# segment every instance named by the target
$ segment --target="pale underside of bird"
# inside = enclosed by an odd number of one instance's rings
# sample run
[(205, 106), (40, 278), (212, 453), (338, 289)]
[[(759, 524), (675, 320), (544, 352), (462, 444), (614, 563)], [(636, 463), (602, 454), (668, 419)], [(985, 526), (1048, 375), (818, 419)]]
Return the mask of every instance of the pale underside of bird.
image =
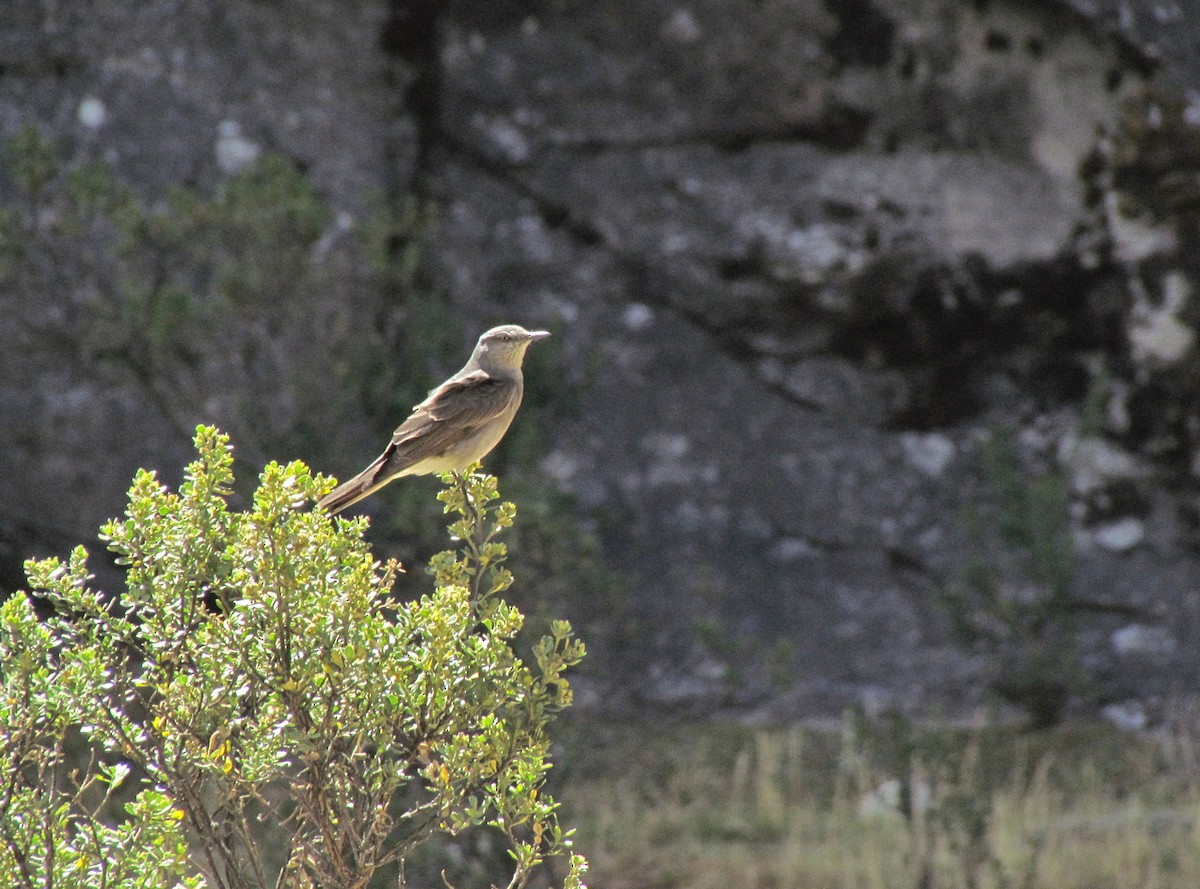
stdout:
[(523, 393), (522, 363), (526, 349), (531, 343), (550, 335), (545, 331), (529, 331), (517, 325), (502, 325), (482, 334), (467, 364), (415, 406), (410, 416), (396, 429), (387, 448), (370, 466), (320, 500), (318, 506), (333, 515), (366, 497), (401, 476), (430, 474), (464, 470), (490, 452), (505, 435), (520, 405)]

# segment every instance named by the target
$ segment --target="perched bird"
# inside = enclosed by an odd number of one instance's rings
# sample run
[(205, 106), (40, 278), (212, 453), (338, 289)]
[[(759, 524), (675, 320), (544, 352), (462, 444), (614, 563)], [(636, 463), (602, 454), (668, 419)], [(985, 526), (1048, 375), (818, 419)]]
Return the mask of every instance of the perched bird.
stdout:
[(369, 467), (318, 501), (318, 507), (334, 514), (366, 497), (393, 480), (406, 475), (422, 475), (464, 469), (490, 452), (505, 434), (520, 405), (523, 393), (522, 364), (526, 349), (533, 342), (550, 336), (547, 331), (529, 331), (518, 325), (504, 325), (489, 329), (480, 337), (470, 358), (463, 368), (431, 392), (394, 432), (389, 446)]

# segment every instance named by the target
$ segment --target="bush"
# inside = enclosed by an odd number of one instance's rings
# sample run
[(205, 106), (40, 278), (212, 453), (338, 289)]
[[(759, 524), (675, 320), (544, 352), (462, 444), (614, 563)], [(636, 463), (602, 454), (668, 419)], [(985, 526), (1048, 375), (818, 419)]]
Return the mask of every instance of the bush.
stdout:
[(1002, 699), (1025, 709), (1035, 727), (1043, 728), (1058, 724), (1072, 699), (1085, 695), (1091, 682), (1082, 667), (1079, 650), (1084, 616), (1089, 607), (1074, 594), (1075, 558), (1071, 536), (1068, 481), (1059, 470), (1031, 476), (1024, 471), (1015, 442), (1009, 434), (999, 430), (982, 446), (986, 488), (979, 504), (966, 514), (964, 523), (970, 544), (961, 579), (940, 595), (940, 603), (960, 644), (973, 653), (985, 654), (991, 664), (988, 687)]
[(249, 511), (229, 510), (233, 458), (227, 437), (202, 426), (194, 437), (198, 454), (177, 494), (167, 491), (151, 472), (140, 471), (132, 484), (126, 518), (109, 522), (101, 534), (128, 572), (120, 598), (91, 589), (82, 546), (67, 560), (30, 561), (26, 568), (33, 590), (54, 605), (54, 615), (40, 622), (28, 596), (14, 596), (0, 610), (3, 721), (0, 730), (0, 884), (7, 886), (362, 887), (436, 835), (487, 825), (503, 837), (514, 862), (509, 887), (521, 887), (547, 855), (567, 856), (565, 887), (579, 887), (584, 864), (556, 820), (557, 803), (542, 791), (548, 768), (547, 724), (572, 698), (563, 670), (582, 659), (583, 647), (561, 621), (533, 647), (535, 666), (526, 665), (512, 649), (523, 616), (499, 596), (512, 582), (498, 534), (513, 523), (515, 509), (499, 501), (495, 478), (479, 474), (446, 477), (442, 499), (458, 549), (433, 558), (434, 592), (407, 603), (389, 598), (397, 563), (378, 564), (361, 539), (366, 520), (336, 520), (306, 506), (332, 487), (300, 463), (267, 465)]

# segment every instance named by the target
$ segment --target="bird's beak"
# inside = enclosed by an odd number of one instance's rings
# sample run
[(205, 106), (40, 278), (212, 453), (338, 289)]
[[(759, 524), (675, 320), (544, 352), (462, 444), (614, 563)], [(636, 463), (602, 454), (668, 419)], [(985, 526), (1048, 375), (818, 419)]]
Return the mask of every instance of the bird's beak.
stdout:
[(550, 332), (542, 330), (538, 330), (536, 331), (529, 331), (527, 337), (529, 341), (535, 341), (547, 338), (551, 336)]

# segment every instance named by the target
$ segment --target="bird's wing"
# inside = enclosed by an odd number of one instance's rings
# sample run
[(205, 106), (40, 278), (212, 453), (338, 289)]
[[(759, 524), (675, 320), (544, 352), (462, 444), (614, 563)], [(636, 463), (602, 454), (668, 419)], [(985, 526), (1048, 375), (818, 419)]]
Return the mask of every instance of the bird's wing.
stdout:
[[(504, 412), (510, 405), (519, 388), (513, 380), (494, 377), (478, 369), (462, 377), (448, 381), (432, 391), (424, 401), (414, 407), (413, 413), (393, 432), (392, 447), (400, 448), (428, 435), (435, 428), (443, 430), (448, 434), (480, 426)], [(437, 453), (436, 449), (425, 453)]]
[(409, 418), (395, 430), (390, 447), (382, 456), (378, 474), (379, 480), (395, 475), (429, 457), (441, 456), (512, 407), (514, 398), (520, 398), (521, 386), (516, 380), (493, 377), (482, 371), (476, 371), (461, 378), (448, 381), (439, 387), (423, 402), (415, 407)]
[(366, 469), (322, 499), (318, 505), (330, 513), (336, 513), (374, 492), (408, 468), (431, 456), (439, 456), (510, 407), (514, 398), (520, 398), (521, 387), (516, 380), (492, 377), (483, 371), (474, 371), (460, 378), (447, 381), (432, 392), (395, 431), (387, 448)]

